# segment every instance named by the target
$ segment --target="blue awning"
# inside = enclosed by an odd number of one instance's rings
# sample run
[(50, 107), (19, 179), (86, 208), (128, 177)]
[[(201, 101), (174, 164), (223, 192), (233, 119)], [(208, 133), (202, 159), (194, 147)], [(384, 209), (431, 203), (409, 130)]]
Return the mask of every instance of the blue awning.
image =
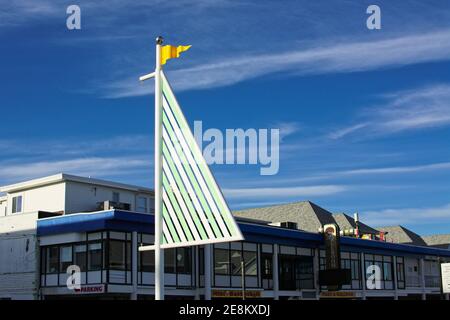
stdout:
[[(103, 230), (110, 230), (128, 232), (136, 231), (136, 232), (152, 234), (154, 230), (154, 215), (118, 210), (109, 210), (101, 212), (69, 214), (62, 216), (40, 219), (37, 222), (37, 232), (38, 236), (42, 236), (67, 233), (72, 232), (91, 232)], [(323, 239), (320, 234), (269, 226), (242, 222), (238, 222), (239, 226), (244, 236), (246, 241), (273, 244), (298, 246), (314, 248), (323, 245)], [(357, 251), (391, 254), (397, 252), (413, 254), (440, 256), (445, 256), (450, 257), (450, 250), (401, 244), (370, 240), (366, 240), (347, 237), (341, 237), (341, 245), (347, 248), (351, 248)]]

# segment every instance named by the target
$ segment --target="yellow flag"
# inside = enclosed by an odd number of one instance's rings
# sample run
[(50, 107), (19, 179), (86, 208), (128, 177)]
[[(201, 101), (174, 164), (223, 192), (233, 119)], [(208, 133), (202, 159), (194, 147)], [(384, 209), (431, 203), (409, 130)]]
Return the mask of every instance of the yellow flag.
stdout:
[(183, 46), (181, 45), (177, 47), (170, 45), (166, 45), (161, 48), (161, 63), (163, 66), (166, 62), (166, 61), (172, 58), (177, 58), (179, 57), (181, 52), (187, 51), (191, 46), (192, 45)]

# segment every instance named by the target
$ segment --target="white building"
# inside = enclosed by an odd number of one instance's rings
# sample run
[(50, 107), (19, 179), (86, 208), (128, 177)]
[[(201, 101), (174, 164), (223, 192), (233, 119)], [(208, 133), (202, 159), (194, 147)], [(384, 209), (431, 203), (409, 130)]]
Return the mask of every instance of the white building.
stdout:
[(64, 174), (58, 174), (52, 176), (1, 187), (0, 192), (5, 193), (0, 199), (0, 297), (12, 297), (20, 299), (36, 299), (38, 292), (39, 276), (36, 272), (39, 268), (38, 244), (36, 232), (36, 221), (41, 218), (64, 215), (82, 212), (89, 212), (117, 208), (144, 213), (151, 213), (153, 209), (153, 191), (147, 188)]

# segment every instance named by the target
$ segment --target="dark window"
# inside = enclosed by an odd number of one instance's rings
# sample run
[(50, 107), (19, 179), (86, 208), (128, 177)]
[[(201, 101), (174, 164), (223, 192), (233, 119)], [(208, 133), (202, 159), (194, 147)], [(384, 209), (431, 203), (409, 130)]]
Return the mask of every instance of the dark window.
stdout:
[(167, 249), (165, 250), (164, 251), (164, 256), (165, 272), (168, 273), (176, 273), (176, 256), (175, 258), (176, 249)]
[(92, 242), (94, 243), (89, 243), (88, 247), (89, 249), (88, 270), (91, 271), (101, 270), (103, 265), (102, 260), (103, 260), (102, 249), (102, 243), (100, 242)]
[(112, 195), (112, 201), (117, 203), (120, 202), (120, 193), (118, 192), (113, 192)]
[(273, 258), (272, 254), (266, 253), (262, 253), (261, 256), (261, 266), (262, 278), (265, 279), (272, 279), (273, 277), (273, 264), (272, 260)]
[(199, 248), (199, 266), (199, 273), (200, 275), (204, 275), (205, 274), (204, 270), (205, 264), (205, 258), (204, 254), (205, 250), (204, 248)]
[(126, 270), (128, 270), (128, 271), (132, 269), (132, 248), (131, 241), (127, 241), (126, 244)]
[(229, 275), (230, 273), (230, 263), (229, 250), (225, 249), (215, 248), (214, 251), (214, 270), (216, 275)]
[(85, 272), (86, 270), (86, 245), (76, 245), (74, 248), (74, 264), (78, 266), (80, 268), (81, 272)]
[(280, 282), (280, 290), (314, 289), (314, 280), (313, 261), (313, 257), (307, 256), (280, 255), (280, 276), (279, 274)]
[(192, 249), (190, 248), (178, 248), (177, 251), (176, 259), (177, 273), (184, 274), (190, 274), (192, 271)]
[(61, 273), (65, 273), (67, 269), (71, 264), (72, 266), (72, 246), (63, 246), (61, 247), (60, 248), (60, 271)]
[(279, 255), (279, 282), (280, 280), (279, 286), (281, 290), (296, 290), (295, 265), (295, 256), (287, 255)]
[(141, 253), (140, 251), (141, 263), (141, 271), (144, 272), (154, 272), (155, 270), (155, 256), (154, 251), (142, 251)]
[(313, 257), (309, 257), (303, 256), (301, 257), (297, 257), (296, 262), (296, 279), (298, 283), (298, 288), (301, 289), (313, 289), (314, 287), (314, 278), (313, 261)]
[(352, 281), (350, 285), (351, 289), (361, 289), (361, 286), (362, 280), (360, 276), (360, 253), (345, 252), (340, 253), (346, 253), (348, 254), (348, 258), (342, 258), (341, 261), (341, 268), (345, 269), (349, 269), (351, 272), (351, 279)]
[(109, 268), (113, 270), (126, 270), (126, 242), (118, 240), (110, 240), (109, 243)]
[(58, 247), (48, 247), (47, 250), (47, 257), (46, 262), (47, 260), (46, 272), (47, 274), (58, 273), (58, 259), (59, 261), (58, 254), (59, 252)]
[(405, 287), (405, 274), (404, 261), (403, 257), (397, 257), (397, 264), (396, 268), (397, 276), (397, 285), (399, 289), (404, 289)]
[(41, 274), (45, 274), (46, 272), (46, 256), (47, 248), (45, 247), (41, 247), (40, 256), (40, 270)]

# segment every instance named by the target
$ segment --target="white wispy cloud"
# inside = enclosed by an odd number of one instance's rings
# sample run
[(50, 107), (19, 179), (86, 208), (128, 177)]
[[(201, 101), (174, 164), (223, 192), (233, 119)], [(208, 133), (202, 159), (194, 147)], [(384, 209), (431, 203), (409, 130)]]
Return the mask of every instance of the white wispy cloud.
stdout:
[(268, 126), (271, 128), (280, 130), (280, 140), (282, 141), (289, 136), (290, 136), (300, 131), (301, 127), (301, 125), (297, 122), (278, 122)]
[(0, 175), (2, 183), (45, 176), (63, 172), (71, 173), (84, 176), (93, 176), (100, 177), (105, 175), (110, 176), (129, 173), (138, 170), (150, 170), (151, 160), (145, 158), (123, 157), (92, 157), (88, 158), (78, 158), (67, 160), (45, 161), (38, 162), (13, 164), (3, 163), (0, 166)]
[(387, 209), (376, 211), (369, 211), (361, 214), (362, 220), (367, 224), (375, 226), (404, 225), (425, 224), (434, 223), (438, 221), (441, 223), (450, 222), (450, 203), (445, 205), (436, 207), (410, 208)]
[(153, 167), (153, 144), (151, 136), (135, 134), (104, 137), (65, 138), (37, 139), (22, 139), (16, 138), (0, 140), (0, 146), (3, 155), (9, 157), (0, 163), (0, 185), (12, 182), (45, 176), (61, 172), (76, 174), (84, 176), (109, 177), (123, 175), (135, 176), (144, 173), (149, 174)]
[[(322, 44), (311, 48), (300, 48), (286, 52), (276, 52), (271, 54), (241, 53), (238, 57), (222, 59), (216, 61), (204, 62), (196, 66), (167, 72), (172, 84), (178, 91), (211, 88), (235, 84), (243, 81), (274, 73), (283, 72), (287, 75), (301, 75), (344, 72), (354, 72), (396, 67), (412, 64), (450, 59), (450, 30), (402, 36), (384, 40), (366, 41), (357, 41), (327, 45)], [(105, 96), (111, 98), (137, 96), (151, 94), (153, 89), (149, 84), (137, 85), (137, 75), (126, 79), (114, 82), (105, 88)]]
[(317, 185), (313, 186), (287, 187), (273, 188), (275, 187), (247, 188), (232, 188), (222, 189), (227, 198), (234, 199), (267, 199), (268, 197), (273, 198), (291, 198), (295, 197), (299, 198), (316, 197), (330, 195), (346, 191), (348, 190), (348, 186), (336, 185)]
[(31, 138), (25, 139), (12, 138), (8, 139), (4, 138), (0, 140), (0, 146), (3, 155), (8, 155), (34, 157), (44, 156), (49, 158), (57, 156), (57, 157), (81, 155), (85, 156), (98, 154), (125, 153), (151, 153), (153, 148), (153, 141), (150, 135), (131, 134), (129, 135), (123, 135), (107, 137), (90, 137), (78, 138), (68, 137), (64, 139), (53, 138), (51, 139), (35, 139)]
[(359, 124), (348, 126), (350, 127), (341, 128), (335, 131), (328, 134), (328, 137), (332, 139), (339, 139), (344, 137), (367, 126), (367, 123), (359, 123)]
[(411, 166), (384, 167), (380, 168), (365, 168), (349, 170), (337, 172), (335, 174), (340, 176), (345, 175), (369, 175), (390, 174), (413, 173), (418, 172), (422, 172), (444, 170), (450, 170), (450, 162), (443, 162), (441, 163), (435, 163), (423, 165)]
[(428, 128), (432, 128), (446, 126), (450, 125), (450, 84), (436, 84), (411, 90), (407, 90), (384, 95), (385, 102), (378, 106), (365, 110), (363, 115), (364, 121), (344, 128), (339, 129), (328, 136), (334, 139), (338, 139), (349, 135), (356, 134), (360, 138), (384, 135), (400, 132)]

